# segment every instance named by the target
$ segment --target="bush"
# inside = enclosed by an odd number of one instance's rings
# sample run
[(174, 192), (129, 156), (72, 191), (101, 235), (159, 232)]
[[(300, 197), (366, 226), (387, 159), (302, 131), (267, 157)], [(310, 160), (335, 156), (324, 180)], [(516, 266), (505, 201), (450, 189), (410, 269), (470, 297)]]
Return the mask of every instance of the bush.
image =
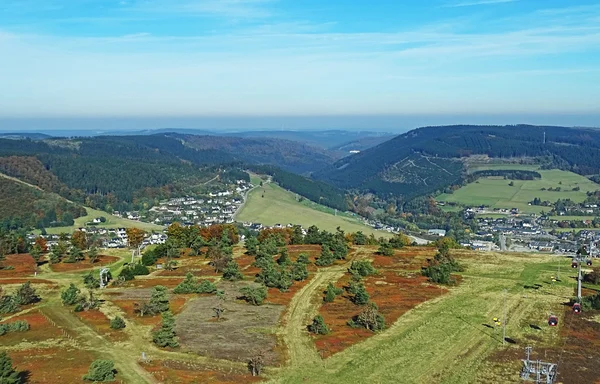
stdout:
[(324, 299), (325, 302), (332, 302), (334, 301), (336, 296), (341, 294), (343, 292), (341, 288), (337, 288), (331, 283), (329, 283), (326, 289)]
[(207, 280), (203, 280), (200, 284), (196, 281), (191, 273), (187, 273), (186, 277), (173, 291), (174, 293), (179, 294), (204, 293), (213, 293), (217, 290), (215, 285), (211, 282)]
[(595, 294), (597, 295), (590, 296), (586, 296), (582, 298), (582, 305), (583, 309), (588, 310), (600, 310), (600, 293)]
[(378, 273), (376, 270), (369, 261), (365, 260), (359, 261), (353, 261), (348, 271), (353, 275), (363, 277)]
[(325, 323), (323, 318), (321, 315), (317, 315), (313, 320), (313, 322), (307, 327), (309, 332), (316, 334), (324, 335), (329, 333), (331, 331), (330, 330)]
[(381, 243), (379, 248), (377, 252), (381, 255), (386, 256), (393, 256), (394, 254), (394, 250), (393, 246), (389, 243), (388, 242), (385, 242)]
[(9, 314), (18, 312), (20, 309), (20, 307), (15, 296), (13, 295), (6, 295), (1, 297), (0, 298), (0, 314)]
[(264, 286), (257, 287), (244, 287), (239, 290), (243, 294), (240, 298), (253, 305), (257, 306), (263, 303), (267, 296), (267, 288)]
[(291, 269), (291, 278), (296, 281), (301, 281), (305, 280), (308, 276), (308, 272), (306, 264), (299, 262), (295, 262), (297, 263), (294, 263)]
[(63, 291), (61, 293), (61, 298), (63, 305), (75, 305), (80, 299), (80, 291), (72, 282), (69, 287)]
[(126, 323), (125, 322), (121, 317), (118, 316), (110, 320), (110, 328), (113, 329), (122, 329), (126, 327)]
[(354, 304), (359, 305), (364, 305), (368, 303), (370, 297), (365, 288), (363, 283), (359, 282), (351, 282), (348, 290), (352, 295), (350, 299)]
[(107, 360), (95, 360), (90, 366), (87, 374), (83, 376), (83, 379), (87, 381), (100, 382), (107, 382), (114, 381), (116, 372), (113, 361)]
[[(30, 328), (29, 323), (26, 321), (21, 320), (10, 323), (8, 323), (0, 324), (0, 336), (13, 332), (24, 332), (29, 330)], [(2, 383), (1, 379), (0, 383)]]
[(296, 263), (299, 263), (307, 265), (310, 263), (308, 254), (304, 253), (301, 253), (298, 257), (296, 261)]

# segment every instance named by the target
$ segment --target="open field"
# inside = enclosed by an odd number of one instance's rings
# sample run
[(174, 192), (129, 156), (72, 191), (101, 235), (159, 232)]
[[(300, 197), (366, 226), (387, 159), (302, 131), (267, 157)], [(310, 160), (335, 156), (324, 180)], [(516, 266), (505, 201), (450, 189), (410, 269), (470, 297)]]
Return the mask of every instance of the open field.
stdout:
[(477, 163), (473, 163), (468, 165), (468, 170), (470, 173), (478, 171), (487, 170), (511, 170), (532, 171), (536, 171), (540, 169), (540, 165), (524, 164), (515, 164), (507, 163), (489, 164)]
[(308, 205), (313, 203), (297, 201), (294, 194), (286, 191), (273, 183), (265, 183), (263, 187), (257, 188), (251, 192), (245, 205), (237, 217), (238, 222), (255, 222), (270, 226), (277, 224), (285, 225), (289, 223), (301, 225), (306, 228), (316, 224), (320, 229), (334, 232), (338, 226), (346, 232), (354, 232), (361, 231), (368, 235), (373, 234), (377, 237), (387, 237), (392, 236), (387, 232), (375, 230), (356, 219), (342, 214), (335, 215), (330, 213), (331, 209), (323, 207), (318, 210)]
[[(600, 189), (599, 185), (584, 177), (571, 172), (556, 170), (538, 170), (543, 178), (534, 180), (507, 180), (497, 177), (490, 177), (482, 178), (459, 189), (452, 194), (442, 194), (437, 197), (437, 201), (453, 202), (469, 206), (485, 205), (494, 208), (518, 208), (521, 212), (532, 213), (538, 213), (549, 210), (549, 207), (531, 206), (527, 204), (537, 197), (544, 201), (554, 202), (559, 199), (570, 199), (576, 202), (583, 202), (586, 197), (586, 192)], [(559, 192), (547, 191), (548, 188), (562, 188)], [(572, 190), (577, 187), (581, 189), (577, 191)], [(510, 182), (515, 184), (509, 187)], [(542, 187), (547, 189), (542, 191)]]
[(106, 217), (106, 222), (98, 224), (94, 227), (103, 228), (125, 228), (136, 227), (148, 231), (160, 231), (164, 229), (162, 226), (144, 222), (131, 220), (111, 215), (109, 213), (97, 210), (85, 206), (88, 215), (74, 219), (75, 222), (73, 226), (61, 227), (50, 227), (45, 229), (48, 234), (53, 234), (70, 233), (74, 232), (77, 228), (84, 227), (86, 223), (91, 221), (96, 218), (102, 217)]
[[(269, 289), (266, 305), (255, 307), (237, 299), (239, 287), (252, 283), (256, 268), (251, 265), (253, 259), (236, 247), (234, 254), (245, 277), (242, 282), (226, 283), (207, 266), (207, 258), (185, 256), (179, 259), (179, 268), (165, 275), (157, 271), (126, 284), (96, 291), (103, 301), (99, 311), (77, 313), (59, 301), (60, 289), (42, 289), (46, 285), (36, 283), (43, 300), (4, 320), (29, 320), (30, 331), (0, 336), (17, 369), (26, 371), (32, 383), (78, 383), (91, 361), (98, 358), (114, 360), (118, 371), (117, 382), (135, 383), (229, 383), (266, 381), (274, 383), (403, 383), (521, 383), (518, 374), (525, 346), (534, 346), (534, 356), (559, 363), (559, 383), (598, 383), (600, 374), (596, 366), (599, 357), (600, 312), (587, 312), (575, 317), (565, 304), (574, 292), (574, 274), (568, 258), (547, 255), (461, 251), (451, 251), (467, 270), (459, 274), (457, 286), (443, 287), (429, 283), (417, 272), (436, 251), (428, 247), (405, 247), (390, 257), (377, 255), (373, 246), (353, 246), (346, 260), (327, 267), (308, 266), (309, 278), (303, 282), (295, 282), (288, 292)], [(158, 349), (151, 341), (151, 331), (160, 323), (160, 316), (140, 317), (132, 311), (134, 303), (149, 299), (151, 287), (159, 284), (173, 288), (187, 273), (216, 282), (226, 294), (224, 320), (216, 323), (212, 309), (218, 300), (214, 295), (170, 294), (170, 307), (176, 317), (176, 328), (182, 346), (174, 349)], [(386, 318), (386, 330), (376, 333), (348, 327), (345, 322), (361, 309), (342, 295), (331, 304), (323, 304), (323, 290), (329, 282), (343, 287), (349, 280), (347, 270), (352, 260), (371, 260), (379, 273), (364, 279), (367, 290)], [(54, 271), (44, 264), (39, 270), (37, 278), (63, 288), (72, 282), (80, 285), (85, 270)], [(254, 378), (248, 373), (246, 361), (259, 350), (263, 350), (267, 364), (262, 377)], [(305, 327), (318, 312), (332, 328), (331, 335), (312, 337)], [(31, 258), (25, 254), (7, 258), (25, 278), (31, 278)], [(306, 251), (312, 263), (321, 250), (318, 245), (288, 246), (291, 259)], [(130, 256), (128, 250), (110, 250), (113, 275)], [(492, 317), (503, 317), (504, 307), (507, 313), (507, 343), (503, 345), (501, 329), (493, 324)], [(108, 321), (117, 315), (125, 318), (126, 328), (118, 331), (109, 329)], [(559, 328), (547, 327), (549, 313), (559, 316)], [(552, 282), (561, 263), (560, 281)], [(8, 283), (6, 291), (13, 291), (17, 285)], [(151, 361), (140, 360), (144, 351)]]
[[(537, 349), (548, 348), (546, 360), (559, 361), (564, 343), (566, 317), (571, 317), (571, 311), (562, 304), (573, 294), (573, 281), (566, 276), (574, 274), (568, 269), (569, 259), (535, 255), (510, 255), (464, 252), (459, 260), (467, 266), (461, 284), (439, 298), (428, 301), (403, 315), (385, 331), (317, 363), (292, 364), (271, 382), (280, 383), (310, 382), (329, 383), (366, 382), (457, 383), (486, 382), (520, 383), (519, 370), (524, 347), (530, 345)], [(494, 328), (491, 318), (502, 317), (505, 296), (508, 316), (507, 335), (510, 342), (503, 345), (500, 328)], [(550, 313), (557, 314), (563, 327), (551, 328), (545, 322)], [(555, 274), (558, 261), (563, 264), (562, 282), (552, 283), (550, 278)], [(587, 362), (590, 384), (600, 379), (600, 373)], [(583, 381), (572, 380), (558, 372), (563, 383), (578, 383)], [(588, 343), (589, 350), (580, 354), (593, 353), (594, 343)], [(305, 359), (311, 354), (306, 350), (299, 356)], [(509, 354), (511, 359), (498, 359)], [(595, 329), (600, 330), (599, 324), (595, 322)]]

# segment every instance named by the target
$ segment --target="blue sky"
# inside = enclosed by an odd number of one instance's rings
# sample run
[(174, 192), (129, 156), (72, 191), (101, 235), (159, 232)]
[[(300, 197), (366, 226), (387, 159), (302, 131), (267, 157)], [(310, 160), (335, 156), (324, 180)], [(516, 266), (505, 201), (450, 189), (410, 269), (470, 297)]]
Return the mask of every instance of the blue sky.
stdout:
[(494, 116), (494, 122), (514, 122), (515, 116), (533, 116), (529, 122), (547, 121), (551, 115), (573, 117), (562, 123), (593, 125), (600, 113), (600, 3), (584, 0), (435, 0), (371, 1), (259, 0), (1, 0), (0, 5), (0, 126), (19, 119), (52, 119), (110, 118), (151, 120), (159, 117), (162, 124), (169, 124), (169, 118), (205, 118), (218, 116), (255, 119), (264, 116), (439, 116), (454, 116), (472, 123), (468, 116)]

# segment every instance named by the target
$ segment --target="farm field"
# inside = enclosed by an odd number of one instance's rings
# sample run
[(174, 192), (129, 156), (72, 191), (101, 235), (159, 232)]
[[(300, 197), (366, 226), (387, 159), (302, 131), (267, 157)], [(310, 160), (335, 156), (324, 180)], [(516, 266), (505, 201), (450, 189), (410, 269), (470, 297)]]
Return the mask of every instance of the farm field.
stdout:
[(101, 228), (125, 228), (136, 227), (146, 231), (160, 231), (165, 228), (158, 225), (137, 221), (127, 219), (111, 215), (109, 213), (97, 210), (85, 206), (88, 215), (76, 218), (73, 226), (61, 227), (50, 227), (45, 229), (48, 234), (53, 234), (70, 233), (74, 232), (77, 228), (84, 227), (86, 223), (91, 221), (96, 218), (102, 217), (106, 217), (106, 222), (98, 224), (96, 227)]
[[(481, 178), (459, 189), (452, 194), (442, 194), (437, 197), (437, 201), (453, 202), (469, 206), (485, 205), (494, 208), (518, 208), (521, 212), (530, 213), (538, 213), (549, 210), (549, 207), (527, 205), (536, 197), (553, 202), (559, 199), (570, 199), (576, 202), (583, 202), (586, 197), (586, 192), (600, 189), (600, 185), (596, 184), (584, 177), (570, 172), (558, 170), (537, 170), (543, 178), (534, 180), (507, 180), (497, 177), (491, 177)], [(547, 189), (561, 187), (560, 192), (548, 191)], [(514, 186), (508, 185), (512, 181)], [(578, 191), (572, 190), (578, 187)], [(542, 191), (542, 187), (547, 190)]]
[[(0, 336), (0, 341), (12, 358), (16, 368), (26, 372), (30, 383), (78, 383), (93, 359), (107, 359), (115, 361), (118, 383), (232, 383), (249, 382), (290, 383), (339, 383), (358, 382), (395, 383), (461, 383), (484, 382), (521, 383), (518, 374), (525, 346), (533, 346), (535, 355), (547, 361), (561, 361), (559, 383), (594, 383), (600, 380), (600, 372), (594, 367), (600, 355), (600, 313), (584, 313), (574, 318), (566, 302), (574, 293), (573, 271), (568, 258), (535, 254), (504, 254), (454, 250), (453, 254), (466, 269), (457, 275), (457, 286), (444, 286), (428, 283), (419, 270), (436, 251), (430, 247), (404, 247), (388, 257), (377, 255), (377, 246), (353, 246), (346, 259), (327, 267), (318, 267), (313, 263), (320, 253), (320, 245), (290, 245), (287, 249), (292, 262), (305, 252), (310, 260), (307, 280), (294, 283), (286, 293), (270, 287), (264, 306), (252, 306), (238, 299), (240, 287), (251, 285), (258, 270), (240, 245), (234, 247), (233, 254), (245, 279), (239, 282), (226, 282), (209, 266), (206, 257), (181, 256), (174, 271), (156, 271), (127, 283), (95, 291), (102, 301), (99, 309), (76, 313), (60, 302), (60, 291), (71, 283), (81, 285), (82, 277), (89, 271), (76, 269), (63, 270), (41, 265), (34, 276), (29, 255), (9, 255), (4, 263), (14, 264), (19, 279), (2, 281), (5, 292), (12, 292), (24, 279), (30, 279), (42, 297), (42, 301), (2, 320), (27, 320), (32, 325), (30, 331)], [(151, 332), (160, 322), (160, 315), (140, 317), (132, 311), (136, 303), (148, 299), (153, 286), (163, 285), (171, 289), (183, 280), (187, 273), (214, 282), (223, 293), (224, 318), (220, 323), (215, 320), (213, 309), (218, 303), (217, 295), (169, 293), (169, 307), (174, 312), (180, 348), (158, 348), (152, 342)], [(386, 319), (386, 330), (377, 333), (349, 327), (346, 322), (361, 310), (343, 294), (330, 303), (323, 304), (323, 291), (329, 282), (343, 288), (351, 279), (347, 269), (355, 260), (370, 260), (378, 272), (364, 279), (367, 291)], [(108, 250), (105, 258), (114, 277), (130, 257), (128, 250)], [(332, 331), (328, 336), (311, 336), (305, 328), (316, 314), (322, 314)], [(248, 357), (264, 351), (266, 367), (260, 377), (251, 377), (247, 367)], [(508, 343), (503, 345), (500, 327), (494, 325), (491, 318), (503, 316), (506, 301)], [(126, 329), (111, 330), (106, 323), (117, 314), (125, 320)], [(559, 316), (559, 328), (547, 327), (549, 313)], [(551, 282), (561, 263), (560, 282)], [(594, 286), (586, 286), (586, 293), (593, 293)], [(52, 376), (57, 368), (61, 375)], [(141, 360), (142, 352), (149, 358)]]
[[(375, 230), (356, 219), (340, 213), (337, 216), (333, 214), (331, 209), (306, 202), (298, 202), (293, 194), (272, 183), (266, 183), (261, 187), (257, 188), (249, 194), (247, 202), (236, 218), (239, 222), (254, 222), (270, 226), (277, 224), (285, 225), (289, 223), (301, 225), (306, 228), (315, 225), (324, 230), (334, 232), (338, 226), (346, 232), (354, 232), (361, 231), (367, 235), (373, 234), (377, 237), (391, 237), (388, 232)], [(321, 207), (317, 210), (309, 205), (313, 205)]]

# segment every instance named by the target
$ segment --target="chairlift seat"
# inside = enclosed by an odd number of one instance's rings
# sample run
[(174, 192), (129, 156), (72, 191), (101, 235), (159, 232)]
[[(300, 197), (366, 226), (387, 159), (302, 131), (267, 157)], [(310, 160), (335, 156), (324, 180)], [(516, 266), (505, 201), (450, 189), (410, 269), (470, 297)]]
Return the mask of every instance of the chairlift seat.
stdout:
[(582, 310), (581, 305), (580, 303), (575, 303), (572, 308), (574, 313), (581, 313)]
[(558, 324), (558, 317), (553, 315), (549, 317), (548, 322), (549, 326), (557, 326)]

